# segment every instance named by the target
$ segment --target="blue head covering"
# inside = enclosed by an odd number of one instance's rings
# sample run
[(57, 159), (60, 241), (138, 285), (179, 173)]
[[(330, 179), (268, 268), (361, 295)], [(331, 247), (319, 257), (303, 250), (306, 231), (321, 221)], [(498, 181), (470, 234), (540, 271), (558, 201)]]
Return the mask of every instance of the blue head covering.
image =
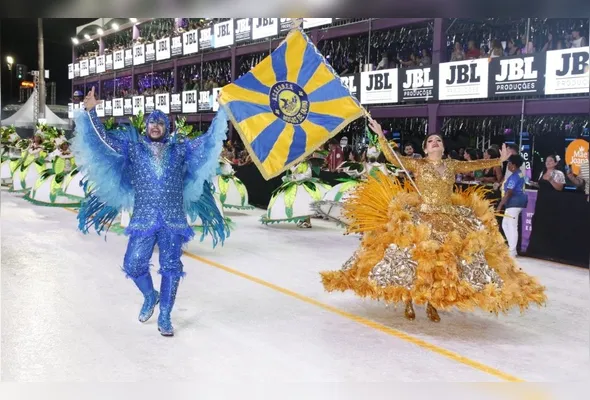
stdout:
[[(164, 124), (164, 131), (163, 140), (168, 139), (170, 132), (170, 122), (168, 116), (160, 110), (154, 110), (148, 117), (145, 124), (153, 123), (160, 124)], [(147, 130), (147, 125), (146, 128)]]

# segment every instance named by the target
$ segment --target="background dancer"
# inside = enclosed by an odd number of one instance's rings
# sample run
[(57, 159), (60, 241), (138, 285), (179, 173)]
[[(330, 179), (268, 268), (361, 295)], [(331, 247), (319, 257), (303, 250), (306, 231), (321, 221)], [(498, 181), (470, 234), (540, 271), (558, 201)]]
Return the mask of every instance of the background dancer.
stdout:
[[(80, 229), (87, 234), (89, 227), (94, 226), (99, 234), (118, 215), (121, 209), (133, 210), (131, 221), (125, 233), (130, 236), (123, 266), (126, 275), (131, 278), (144, 296), (144, 302), (139, 315), (140, 322), (146, 322), (152, 315), (156, 304), (160, 302), (158, 328), (163, 336), (174, 336), (170, 317), (180, 279), (184, 274), (181, 258), (183, 244), (193, 238), (194, 233), (187, 223), (187, 214), (193, 219), (200, 217), (203, 222), (203, 239), (208, 233), (213, 236), (215, 245), (219, 239), (223, 242), (228, 233), (223, 217), (215, 204), (211, 182), (215, 175), (228, 125), (226, 116), (221, 108), (207, 133), (193, 140), (186, 140), (170, 136), (168, 117), (160, 111), (155, 111), (148, 116), (145, 136), (141, 136), (134, 127), (123, 127), (116, 131), (107, 132), (97, 116), (95, 107), (98, 103), (93, 87), (84, 100), (85, 110), (76, 113), (76, 135), (73, 140), (72, 147), (82, 171), (92, 184), (92, 189), (82, 206), (78, 217)], [(160, 274), (162, 275), (160, 293), (154, 290), (149, 264), (156, 242), (159, 248)]]

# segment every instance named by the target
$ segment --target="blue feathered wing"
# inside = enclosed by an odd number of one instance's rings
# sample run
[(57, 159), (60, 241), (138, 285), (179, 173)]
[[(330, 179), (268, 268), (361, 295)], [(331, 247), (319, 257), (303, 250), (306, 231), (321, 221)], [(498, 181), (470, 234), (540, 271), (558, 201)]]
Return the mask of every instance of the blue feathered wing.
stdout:
[(139, 137), (137, 132), (132, 126), (125, 126), (106, 132), (95, 114), (80, 110), (75, 113), (74, 118), (76, 124), (75, 135), (72, 141), (72, 149), (81, 172), (85, 177), (81, 183), (85, 188), (87, 195), (81, 206), (78, 216), (78, 228), (84, 233), (88, 233), (92, 226), (99, 235), (103, 230), (107, 231), (113, 221), (122, 210), (129, 210), (133, 208), (134, 193), (129, 173), (128, 147), (130, 142), (137, 141)]
[(214, 197), (213, 179), (216, 175), (220, 156), (228, 127), (228, 118), (224, 110), (220, 108), (209, 129), (205, 134), (195, 139), (187, 141), (187, 156), (186, 163), (187, 169), (184, 182), (184, 211), (193, 222), (199, 216), (203, 224), (203, 233), (201, 240), (208, 235), (212, 235), (214, 247), (219, 241), (223, 242), (229, 235), (229, 228), (216, 204)]

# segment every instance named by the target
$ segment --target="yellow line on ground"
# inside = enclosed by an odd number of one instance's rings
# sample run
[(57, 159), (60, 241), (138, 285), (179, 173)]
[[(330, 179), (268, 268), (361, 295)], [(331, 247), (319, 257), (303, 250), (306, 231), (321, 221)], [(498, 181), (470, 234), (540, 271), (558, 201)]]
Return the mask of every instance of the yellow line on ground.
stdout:
[[(242, 272), (184, 250), (184, 255), (195, 260), (258, 284), (309, 304), (311, 304), (330, 312), (381, 332), (413, 344), (452, 360), (463, 364), (496, 377), (502, 380), (512, 382), (524, 382), (524, 380), (451, 351), (430, 343), (401, 331), (354, 314), (350, 313), (295, 292)], [(69, 211), (77, 213), (77, 210), (67, 209)]]

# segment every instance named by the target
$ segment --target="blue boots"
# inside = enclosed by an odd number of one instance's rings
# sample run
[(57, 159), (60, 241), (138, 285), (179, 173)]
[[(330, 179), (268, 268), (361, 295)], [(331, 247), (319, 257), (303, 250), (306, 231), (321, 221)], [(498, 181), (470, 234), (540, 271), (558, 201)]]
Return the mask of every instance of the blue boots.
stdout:
[(151, 275), (149, 272), (139, 277), (133, 279), (134, 282), (144, 296), (144, 302), (142, 307), (138, 318), (140, 322), (144, 323), (150, 319), (153, 314), (155, 308), (159, 301), (159, 293), (154, 289)]
[(166, 274), (162, 275), (160, 297), (161, 295), (160, 304), (160, 313), (158, 319), (158, 329), (162, 336), (174, 336), (174, 330), (172, 325), (170, 316), (175, 300), (177, 291), (181, 277), (179, 276), (171, 276)]

